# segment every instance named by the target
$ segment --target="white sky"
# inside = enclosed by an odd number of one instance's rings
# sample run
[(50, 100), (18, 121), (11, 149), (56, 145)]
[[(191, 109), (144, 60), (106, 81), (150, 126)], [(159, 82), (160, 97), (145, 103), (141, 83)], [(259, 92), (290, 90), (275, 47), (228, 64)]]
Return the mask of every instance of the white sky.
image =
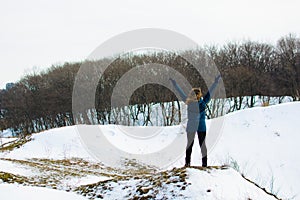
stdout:
[(172, 30), (180, 33), (196, 41), (199, 45), (210, 44), (223, 44), (229, 41), (249, 39), (253, 40), (273, 43), (282, 36), (292, 33), (299, 35), (300, 31), (300, 0), (204, 0), (104, 0), (25, 0), (0, 0), (0, 88), (4, 88), (7, 82), (16, 82), (23, 75), (36, 69), (45, 69), (54, 64), (60, 64), (65, 62), (80, 61), (84, 60), (95, 48), (108, 39), (123, 32), (141, 28), (159, 28)]

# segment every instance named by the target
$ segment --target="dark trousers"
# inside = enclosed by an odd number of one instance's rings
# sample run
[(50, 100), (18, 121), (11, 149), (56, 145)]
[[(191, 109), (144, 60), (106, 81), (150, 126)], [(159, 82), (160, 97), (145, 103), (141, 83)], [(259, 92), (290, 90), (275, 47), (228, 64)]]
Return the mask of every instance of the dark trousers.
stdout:
[[(207, 148), (205, 142), (206, 132), (201, 132), (197, 131), (198, 138), (201, 151), (202, 157), (202, 166), (206, 167), (207, 165)], [(194, 142), (194, 140), (196, 132), (190, 132), (188, 133), (187, 134), (187, 141), (186, 156), (185, 161), (186, 165), (190, 165), (191, 161), (191, 157), (192, 149)]]

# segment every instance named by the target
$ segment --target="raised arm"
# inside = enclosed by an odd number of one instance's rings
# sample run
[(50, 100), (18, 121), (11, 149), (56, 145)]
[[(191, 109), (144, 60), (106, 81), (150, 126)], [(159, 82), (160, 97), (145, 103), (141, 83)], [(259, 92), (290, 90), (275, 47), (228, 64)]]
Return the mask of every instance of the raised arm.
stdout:
[(186, 101), (187, 97), (187, 96), (184, 92), (176, 82), (176, 81), (170, 78), (170, 80), (175, 88), (176, 90), (179, 94), (183, 101)]
[(221, 75), (219, 75), (215, 78), (215, 82), (212, 84), (207, 93), (203, 98), (203, 100), (206, 104), (207, 103), (210, 101), (211, 96), (216, 88), (219, 82)]

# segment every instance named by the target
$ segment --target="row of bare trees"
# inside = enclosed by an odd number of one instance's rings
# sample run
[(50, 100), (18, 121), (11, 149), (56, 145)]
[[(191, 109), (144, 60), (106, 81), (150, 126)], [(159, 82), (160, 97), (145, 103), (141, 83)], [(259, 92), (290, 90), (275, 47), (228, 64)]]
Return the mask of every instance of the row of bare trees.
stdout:
[[(191, 50), (184, 51), (179, 53), (161, 52), (137, 54), (126, 54), (114, 59), (105, 58), (97, 61), (87, 61), (80, 63), (66, 63), (60, 66), (54, 66), (44, 72), (34, 73), (25, 76), (10, 89), (0, 91), (0, 130), (11, 128), (17, 132), (26, 134), (57, 127), (72, 125), (77, 123), (94, 124), (109, 124), (114, 123), (130, 125), (173, 125), (182, 122), (182, 107), (175, 95), (166, 87), (155, 83), (143, 85), (135, 90), (130, 98), (129, 104), (125, 105), (120, 104), (112, 105), (111, 98), (116, 85), (122, 76), (137, 66), (143, 66), (154, 63), (169, 67), (177, 71), (187, 79), (192, 86), (202, 88), (206, 93), (207, 87), (201, 74), (201, 70), (207, 74), (210, 69), (206, 67), (208, 61), (203, 58), (207, 55), (213, 60), (222, 76), (230, 109), (223, 110), (225, 99), (215, 99), (210, 105), (207, 113), (210, 117), (214, 117), (243, 108), (243, 99), (247, 98), (247, 107), (254, 107), (258, 96), (267, 102), (273, 97), (291, 96), (294, 101), (300, 100), (300, 38), (290, 34), (278, 40), (276, 45), (249, 41), (230, 43), (220, 47), (212, 46)], [(155, 71), (148, 71), (146, 75), (140, 74), (141, 77), (150, 75), (158, 78), (163, 72), (159, 69)], [(87, 75), (77, 76), (79, 69), (83, 65), (91, 72)], [(84, 99), (90, 99), (86, 94), (95, 93), (93, 105), (85, 103)], [(81, 83), (79, 87), (82, 93), (78, 94), (73, 91), (75, 80)], [(189, 58), (200, 65), (200, 72), (184, 58)], [(73, 95), (77, 95), (84, 100), (77, 105), (72, 100)], [(73, 107), (80, 108), (74, 116)], [(134, 84), (135, 79), (125, 84)], [(108, 66), (104, 72), (103, 66)]]

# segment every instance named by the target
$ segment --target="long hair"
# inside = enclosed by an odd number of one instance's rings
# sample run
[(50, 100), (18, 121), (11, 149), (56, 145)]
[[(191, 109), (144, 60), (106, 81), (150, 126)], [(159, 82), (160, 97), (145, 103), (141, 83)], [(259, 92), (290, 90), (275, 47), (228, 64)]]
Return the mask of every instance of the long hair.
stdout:
[(196, 102), (198, 101), (197, 96), (200, 94), (202, 94), (201, 89), (202, 88), (192, 88), (192, 89), (189, 94), (187, 98), (185, 103), (188, 104), (192, 102)]

